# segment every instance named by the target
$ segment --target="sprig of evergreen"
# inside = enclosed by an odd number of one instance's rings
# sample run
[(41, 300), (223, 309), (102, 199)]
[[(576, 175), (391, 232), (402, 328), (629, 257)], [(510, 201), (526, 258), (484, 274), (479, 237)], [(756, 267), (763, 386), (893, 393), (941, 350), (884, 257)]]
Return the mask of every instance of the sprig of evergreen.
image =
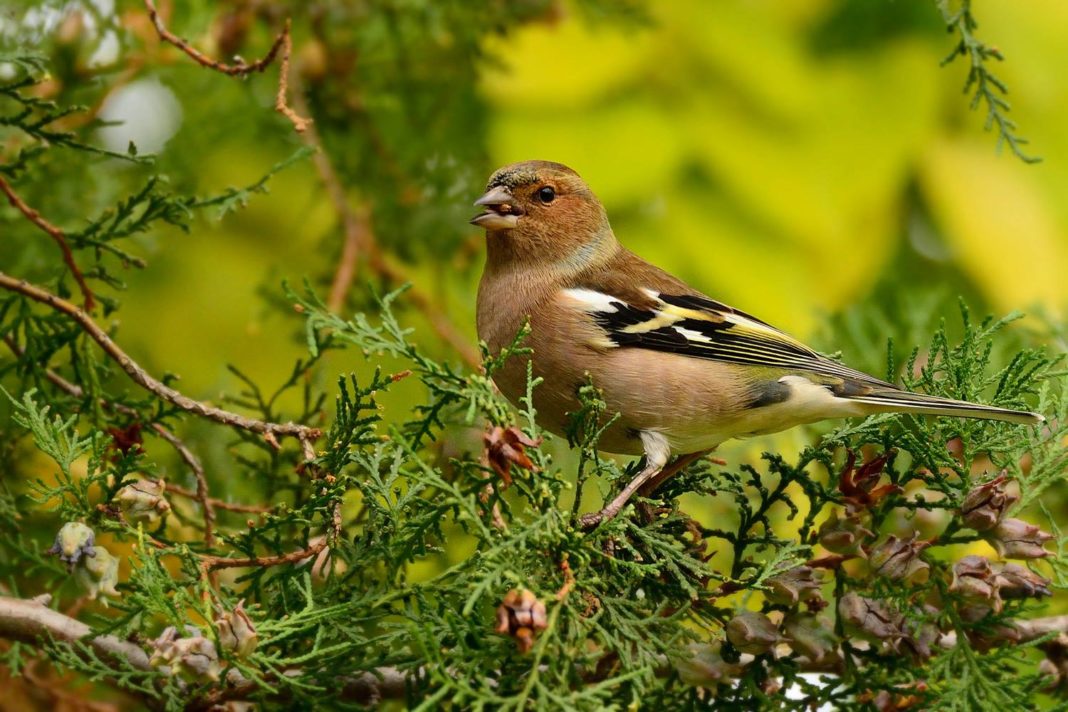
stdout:
[(983, 128), (988, 131), (996, 127), (998, 150), (1007, 145), (1014, 156), (1026, 163), (1036, 163), (1042, 161), (1039, 157), (1025, 153), (1024, 146), (1029, 142), (1017, 134), (1017, 123), (1008, 117), (1011, 106), (1005, 98), (1008, 93), (1007, 85), (988, 68), (992, 60), (1003, 61), (1004, 57), (1000, 50), (979, 40), (975, 35), (978, 25), (973, 13), (971, 0), (959, 0), (959, 6), (954, 9), (954, 3), (949, 0), (936, 0), (948, 31), (958, 34), (959, 40), (952, 50), (941, 62), (942, 67), (950, 64), (958, 57), (964, 57), (968, 64), (968, 72), (963, 90), (964, 95), (971, 93), (970, 107), (973, 111), (985, 104), (987, 110)]

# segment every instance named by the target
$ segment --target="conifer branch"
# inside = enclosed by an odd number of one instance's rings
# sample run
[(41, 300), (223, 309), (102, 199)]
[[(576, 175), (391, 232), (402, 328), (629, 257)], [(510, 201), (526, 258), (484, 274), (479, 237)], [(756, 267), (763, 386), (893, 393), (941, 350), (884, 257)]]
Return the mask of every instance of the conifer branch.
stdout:
[(1040, 163), (1041, 158), (1024, 153), (1023, 146), (1029, 142), (1017, 134), (1017, 124), (1007, 116), (1011, 106), (1004, 97), (1008, 94), (1008, 89), (1004, 82), (991, 72), (987, 65), (990, 60), (1003, 61), (1004, 57), (1000, 50), (979, 40), (975, 35), (978, 25), (971, 10), (971, 0), (960, 0), (960, 8), (954, 12), (950, 7), (950, 0), (938, 0), (937, 5), (949, 30), (959, 35), (959, 40), (950, 53), (941, 62), (942, 67), (950, 64), (959, 56), (967, 57), (969, 68), (963, 91), (966, 95), (974, 88), (970, 104), (972, 111), (986, 103), (986, 117), (983, 128), (988, 131), (996, 126), (998, 135), (997, 142), (998, 149), (1007, 144), (1013, 154), (1026, 163)]
[(63, 260), (82, 292), (85, 311), (92, 311), (95, 305), (94, 295), (89, 287), (83, 274), (76, 263), (71, 249), (62, 230), (45, 219), (39, 212), (28, 205), (14, 190), (4, 178), (0, 175), (0, 189), (7, 197), (10, 203), (32, 223), (52, 238), (57, 244), (62, 252)]
[[(345, 189), (314, 125), (310, 125), (304, 136), (307, 145), (314, 150), (312, 159), (321, 182), (324, 187), (342, 226), (344, 240), (327, 299), (327, 306), (334, 312), (340, 311), (357, 275), (359, 258), (363, 254), (368, 267), (393, 288), (412, 283), (404, 271), (389, 262), (377, 241), (371, 223), (371, 211), (368, 205), (356, 210), (350, 204)], [(482, 365), (478, 353), (471, 345), (471, 340), (457, 329), (448, 316), (424, 291), (412, 285), (408, 290), (408, 301), (423, 314), (438, 337), (454, 349), (468, 366), (476, 368)], [(294, 95), (294, 103), (302, 114), (310, 114), (299, 85)]]
[(261, 434), (273, 446), (277, 446), (277, 437), (295, 437), (303, 444), (313, 441), (322, 435), (318, 429), (296, 423), (273, 423), (230, 412), (193, 399), (166, 385), (153, 377), (123, 351), (87, 313), (73, 304), (41, 288), (0, 272), (0, 288), (21, 294), (68, 316), (82, 328), (101, 348), (134, 382), (166, 401), (187, 412), (233, 427)]

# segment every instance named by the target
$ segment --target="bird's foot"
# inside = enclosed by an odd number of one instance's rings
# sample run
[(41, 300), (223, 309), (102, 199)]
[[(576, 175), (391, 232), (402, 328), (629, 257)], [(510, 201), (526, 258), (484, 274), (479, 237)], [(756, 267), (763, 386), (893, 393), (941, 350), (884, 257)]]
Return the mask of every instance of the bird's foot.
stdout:
[(614, 518), (618, 513), (622, 506), (615, 506), (615, 501), (598, 512), (591, 513), (581, 516), (578, 521), (579, 528), (585, 531), (596, 527), (603, 522)]

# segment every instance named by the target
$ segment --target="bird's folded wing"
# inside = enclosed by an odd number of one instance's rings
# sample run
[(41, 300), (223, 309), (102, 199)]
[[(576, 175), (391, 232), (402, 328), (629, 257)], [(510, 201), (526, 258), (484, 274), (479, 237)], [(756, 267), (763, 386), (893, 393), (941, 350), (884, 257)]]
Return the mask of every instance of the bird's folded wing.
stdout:
[(714, 300), (694, 295), (676, 295), (641, 289), (642, 299), (630, 299), (592, 289), (576, 288), (563, 290), (562, 296), (569, 307), (585, 312), (598, 328), (598, 339), (589, 345), (601, 348), (635, 347), (680, 354), (692, 357), (822, 375), (866, 386), (895, 388), (892, 385), (844, 365), (818, 353), (790, 336), (762, 321)]

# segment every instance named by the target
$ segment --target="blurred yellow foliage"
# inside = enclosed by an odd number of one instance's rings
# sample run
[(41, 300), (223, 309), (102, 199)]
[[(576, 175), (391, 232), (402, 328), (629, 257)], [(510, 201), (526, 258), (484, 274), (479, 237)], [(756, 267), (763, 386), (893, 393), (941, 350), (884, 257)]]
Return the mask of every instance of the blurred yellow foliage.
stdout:
[[(960, 267), (997, 309), (1063, 306), (1068, 290), (1059, 276), (1068, 266), (1068, 212), (1061, 197), (1068, 189), (1068, 140), (1042, 119), (1068, 110), (1068, 77), (1046, 70), (1052, 57), (1065, 57), (1065, 47), (1050, 18), (1065, 17), (1065, 5), (1048, 0), (1033, 6), (978, 4), (984, 38), (997, 42), (1010, 59), (995, 68), (1014, 91), (1014, 115), (1046, 161), (1035, 168), (994, 150), (995, 136), (982, 133), (983, 112), (968, 113), (960, 64), (938, 69), (952, 39), (934, 32), (929, 38), (907, 35), (846, 53), (816, 53), (810, 46), (809, 28), (837, 6), (833, 3), (674, 2), (653, 4), (651, 26), (634, 29), (591, 27), (575, 14), (494, 40), (488, 48), (505, 66), (485, 76), (482, 88), (496, 108), (490, 143), (497, 163), (539, 157), (567, 163), (584, 175), (605, 202), (625, 244), (705, 290), (803, 335), (813, 327), (819, 310), (834, 310), (862, 297), (885, 270), (907, 232), (909, 189), (916, 184)], [(932, 27), (941, 22), (932, 6)]]

